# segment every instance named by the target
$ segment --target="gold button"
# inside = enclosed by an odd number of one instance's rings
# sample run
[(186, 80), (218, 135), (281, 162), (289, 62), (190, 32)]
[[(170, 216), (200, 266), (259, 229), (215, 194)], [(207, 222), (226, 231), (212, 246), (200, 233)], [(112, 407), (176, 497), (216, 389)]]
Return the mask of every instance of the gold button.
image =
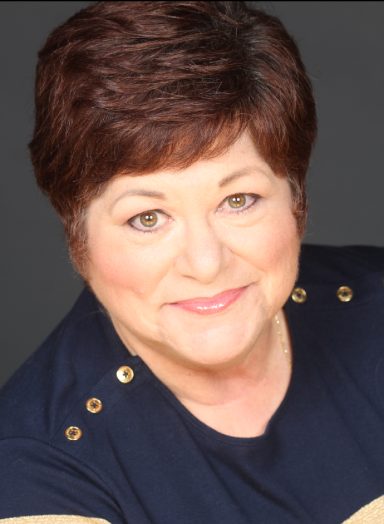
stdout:
[(123, 383), (128, 383), (132, 381), (134, 377), (134, 372), (132, 368), (128, 366), (122, 366), (117, 370), (116, 375), (119, 381)]
[(69, 426), (65, 431), (65, 435), (68, 440), (74, 441), (79, 440), (82, 436), (82, 432), (80, 428), (75, 426)]
[(300, 304), (304, 303), (307, 299), (307, 294), (305, 290), (305, 289), (298, 287), (294, 289), (291, 295), (292, 300), (296, 303)]
[(90, 412), (95, 414), (100, 412), (103, 408), (103, 406), (102, 401), (97, 398), (91, 398), (87, 400), (86, 405), (86, 409)]
[(344, 302), (350, 302), (353, 297), (353, 292), (351, 288), (347, 286), (340, 286), (337, 291), (336, 294), (339, 301)]

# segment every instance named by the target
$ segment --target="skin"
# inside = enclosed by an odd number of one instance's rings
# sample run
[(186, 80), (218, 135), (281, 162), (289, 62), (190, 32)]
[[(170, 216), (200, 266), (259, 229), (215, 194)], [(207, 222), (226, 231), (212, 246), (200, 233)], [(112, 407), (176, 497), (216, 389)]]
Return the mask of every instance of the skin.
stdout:
[[(281, 322), (283, 343), (289, 348), (289, 338), (282, 309), (296, 281), (300, 241), (292, 210), (292, 197), (287, 179), (276, 175), (258, 153), (249, 135), (245, 133), (224, 154), (212, 159), (199, 161), (180, 171), (163, 171), (141, 176), (120, 175), (111, 181), (103, 194), (90, 203), (86, 223), (89, 245), (88, 283), (109, 313), (117, 332), (131, 353), (139, 355), (159, 378), (197, 418), (218, 431), (235, 436), (253, 436), (261, 434), (286, 393), (291, 371), (289, 360), (283, 351), (274, 316), (278, 314)], [(200, 297), (211, 297), (226, 290), (247, 286), (237, 301), (224, 310), (211, 315), (200, 315), (175, 306), (175, 302)], [(137, 194), (142, 191), (163, 193), (163, 197)]]

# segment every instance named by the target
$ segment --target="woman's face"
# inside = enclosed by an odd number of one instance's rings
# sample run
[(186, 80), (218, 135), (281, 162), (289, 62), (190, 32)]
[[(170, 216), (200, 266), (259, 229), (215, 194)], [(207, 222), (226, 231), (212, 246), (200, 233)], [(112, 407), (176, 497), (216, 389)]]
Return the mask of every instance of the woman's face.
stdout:
[(151, 358), (194, 367), (208, 367), (226, 366), (239, 361), (255, 348), (289, 295), (296, 277), (300, 241), (292, 209), (290, 188), (286, 179), (277, 177), (259, 155), (249, 135), (245, 133), (226, 153), (213, 159), (200, 161), (181, 171), (163, 171), (141, 176), (123, 175), (112, 180), (103, 194), (91, 203), (87, 218), (89, 254), (88, 282), (108, 312), (119, 335), (132, 352), (138, 354), (150, 365)]

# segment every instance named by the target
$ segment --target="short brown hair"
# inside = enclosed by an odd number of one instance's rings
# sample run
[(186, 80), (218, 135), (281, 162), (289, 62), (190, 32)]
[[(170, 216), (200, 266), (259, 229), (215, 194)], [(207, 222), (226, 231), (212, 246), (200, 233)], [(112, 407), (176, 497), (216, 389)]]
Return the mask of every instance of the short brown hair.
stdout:
[(260, 153), (277, 174), (288, 177), (292, 187), (299, 232), (304, 230), (306, 211), (305, 177), (316, 132), (316, 113), (311, 86), (296, 45), (279, 20), (240, 1), (153, 1), (113, 2), (96, 2), (78, 13), (52, 32), (39, 54), (36, 82), (36, 126), (30, 146), (31, 156), (39, 186), (47, 194), (63, 221), (72, 258), (81, 273), (84, 268), (86, 245), (83, 219), (88, 205), (110, 179), (122, 172), (139, 175), (165, 168), (183, 168), (200, 159), (216, 156), (233, 143), (243, 130), (249, 129)]

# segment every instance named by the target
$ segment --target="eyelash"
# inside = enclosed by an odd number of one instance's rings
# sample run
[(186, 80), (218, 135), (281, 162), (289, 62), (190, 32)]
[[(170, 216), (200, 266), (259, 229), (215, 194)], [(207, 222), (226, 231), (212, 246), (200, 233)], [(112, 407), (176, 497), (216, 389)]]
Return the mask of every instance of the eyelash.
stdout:
[(230, 195), (224, 199), (222, 203), (219, 207), (218, 210), (222, 207), (224, 203), (229, 201), (229, 199), (234, 198), (243, 197), (252, 199), (252, 201), (244, 206), (237, 208), (231, 208), (231, 212), (237, 214), (241, 214), (246, 212), (252, 208), (257, 202), (260, 198), (260, 196), (256, 194), (250, 193), (236, 193)]
[[(138, 220), (145, 215), (163, 215), (169, 218), (169, 216), (160, 209), (154, 209), (152, 210), (147, 210), (134, 216), (127, 222), (131, 228), (140, 233), (144, 233), (145, 234), (150, 233), (155, 233), (163, 226), (155, 227), (147, 227), (143, 226), (144, 229), (140, 229), (140, 228), (134, 225), (135, 220)], [(223, 200), (218, 209), (219, 210), (227, 202), (232, 198), (239, 197), (251, 198), (253, 200), (248, 205), (237, 208), (231, 208), (231, 213), (240, 214), (246, 213), (248, 211), (253, 208), (260, 198), (260, 196), (256, 194), (250, 193), (236, 193), (230, 195)], [(155, 224), (157, 224), (157, 220)]]

